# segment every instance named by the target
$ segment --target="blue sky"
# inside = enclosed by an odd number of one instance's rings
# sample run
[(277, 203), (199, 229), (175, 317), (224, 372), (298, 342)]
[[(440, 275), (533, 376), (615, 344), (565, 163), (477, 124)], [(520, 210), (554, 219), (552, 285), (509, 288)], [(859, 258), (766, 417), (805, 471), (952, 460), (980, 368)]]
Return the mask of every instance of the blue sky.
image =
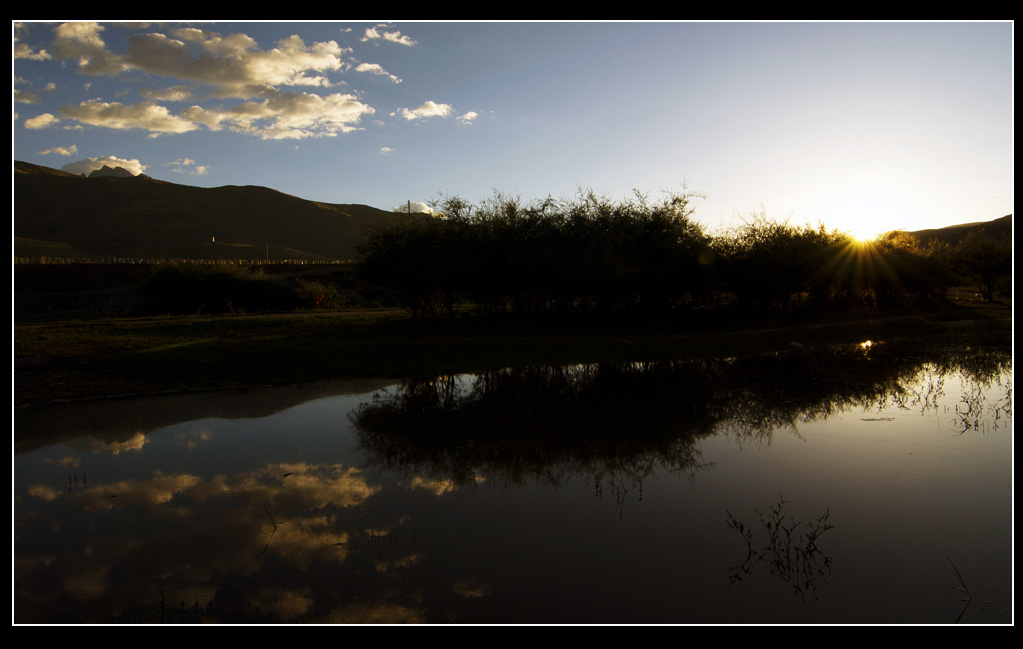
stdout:
[(383, 209), (453, 194), (476, 203), (497, 191), (530, 199), (573, 197), (580, 187), (623, 200), (636, 189), (653, 197), (685, 185), (707, 197), (696, 202), (696, 218), (713, 231), (761, 211), (778, 220), (818, 223), (860, 234), (992, 220), (1013, 211), (1013, 24), (1009, 22), (778, 22), (407, 22), (71, 23), (13, 22), (13, 159), (73, 170), (115, 163), (166, 181), (199, 186), (262, 185), (314, 201), (368, 204)]

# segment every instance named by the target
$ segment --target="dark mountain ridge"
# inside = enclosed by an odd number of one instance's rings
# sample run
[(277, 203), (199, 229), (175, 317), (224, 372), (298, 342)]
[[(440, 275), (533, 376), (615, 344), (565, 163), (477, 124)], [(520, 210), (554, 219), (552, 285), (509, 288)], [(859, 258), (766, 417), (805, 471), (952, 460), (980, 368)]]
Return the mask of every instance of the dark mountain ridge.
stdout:
[[(15, 257), (129, 258), (142, 259), (217, 259), (329, 261), (354, 259), (359, 244), (375, 229), (401, 219), (430, 217), (422, 214), (400, 214), (358, 204), (330, 204), (303, 199), (261, 186), (228, 186), (205, 188), (177, 184), (107, 167), (86, 177), (21, 161), (13, 161), (13, 229)], [(936, 239), (954, 245), (974, 229), (983, 229), (989, 237), (1012, 239), (1011, 214), (994, 220), (911, 232), (922, 241)]]
[(73, 250), (88, 257), (172, 258), (189, 259), (226, 259), (330, 261), (355, 258), (357, 245), (375, 228), (408, 216), (356, 204), (331, 204), (301, 199), (269, 188), (257, 186), (230, 186), (203, 188), (157, 180), (144, 175), (102, 174), (85, 177), (15, 160), (13, 172), (13, 229), (15, 254), (51, 245), (54, 250)]
[(106, 165), (104, 165), (101, 169), (95, 170), (88, 174), (81, 174), (84, 176), (91, 177), (89, 178), (106, 176), (117, 177), (132, 177), (136, 175), (121, 166), (112, 168)]

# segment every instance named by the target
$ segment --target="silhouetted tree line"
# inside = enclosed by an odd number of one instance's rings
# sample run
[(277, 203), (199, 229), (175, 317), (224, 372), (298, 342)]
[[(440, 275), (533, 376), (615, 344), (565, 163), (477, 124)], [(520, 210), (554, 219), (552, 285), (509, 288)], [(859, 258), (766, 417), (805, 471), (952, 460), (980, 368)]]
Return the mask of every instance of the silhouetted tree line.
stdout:
[(614, 201), (589, 191), (569, 200), (544, 199), (529, 203), (499, 193), (475, 206), (455, 196), (436, 200), (437, 219), (409, 219), (378, 231), (362, 245), (356, 274), (363, 281), (387, 290), (415, 317), (450, 314), (458, 303), (470, 303), (478, 313), (592, 312), (663, 311), (685, 308), (732, 307), (747, 310), (788, 310), (838, 306), (899, 307), (923, 301), (943, 300), (949, 287), (971, 280), (989, 301), (1000, 284), (1011, 278), (1011, 243), (975, 234), (954, 247), (936, 242), (924, 244), (905, 232), (891, 232), (868, 245), (824, 226), (795, 226), (755, 214), (739, 226), (712, 236), (693, 219), (695, 194), (684, 188), (654, 203), (638, 192), (632, 200)]

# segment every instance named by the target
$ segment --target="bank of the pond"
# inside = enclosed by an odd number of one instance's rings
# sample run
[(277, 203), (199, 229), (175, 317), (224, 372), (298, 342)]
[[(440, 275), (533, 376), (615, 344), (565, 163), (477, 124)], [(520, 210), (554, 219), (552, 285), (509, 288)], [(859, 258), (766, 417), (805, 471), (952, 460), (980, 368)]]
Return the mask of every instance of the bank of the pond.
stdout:
[(932, 336), (936, 344), (961, 344), (962, 337), (979, 335), (1008, 343), (1011, 339), (1011, 305), (980, 303), (881, 318), (874, 314), (851, 314), (818, 318), (689, 316), (672, 319), (485, 319), (469, 317), (437, 321), (412, 321), (403, 311), (390, 309), (233, 316), (133, 318), (16, 325), (14, 329), (14, 408), (41, 407), (66, 401), (116, 398), (290, 384), (340, 379), (421, 376), (471, 372), (516, 365), (638, 361), (731, 356), (798, 349), (794, 342), (808, 349), (887, 338)]

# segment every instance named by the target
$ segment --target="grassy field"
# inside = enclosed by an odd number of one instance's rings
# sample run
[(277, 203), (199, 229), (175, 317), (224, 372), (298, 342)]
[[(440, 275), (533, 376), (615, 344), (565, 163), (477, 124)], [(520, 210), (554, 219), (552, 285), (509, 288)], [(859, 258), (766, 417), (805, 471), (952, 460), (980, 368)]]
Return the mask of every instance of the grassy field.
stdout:
[(300, 383), (349, 378), (395, 378), (469, 372), (519, 365), (678, 359), (702, 356), (731, 356), (789, 350), (794, 340), (808, 348), (900, 337), (934, 336), (937, 344), (953, 344), (963, 331), (981, 329), (1002, 340), (1011, 340), (1011, 303), (983, 303), (970, 292), (957, 292), (945, 308), (883, 317), (869, 312), (824, 318), (777, 316), (740, 319), (693, 315), (660, 320), (571, 318), (458, 318), (435, 321), (413, 321), (401, 309), (359, 309), (328, 311), (302, 311), (284, 314), (95, 319), (14, 324), (14, 404), (16, 408), (71, 401)]

